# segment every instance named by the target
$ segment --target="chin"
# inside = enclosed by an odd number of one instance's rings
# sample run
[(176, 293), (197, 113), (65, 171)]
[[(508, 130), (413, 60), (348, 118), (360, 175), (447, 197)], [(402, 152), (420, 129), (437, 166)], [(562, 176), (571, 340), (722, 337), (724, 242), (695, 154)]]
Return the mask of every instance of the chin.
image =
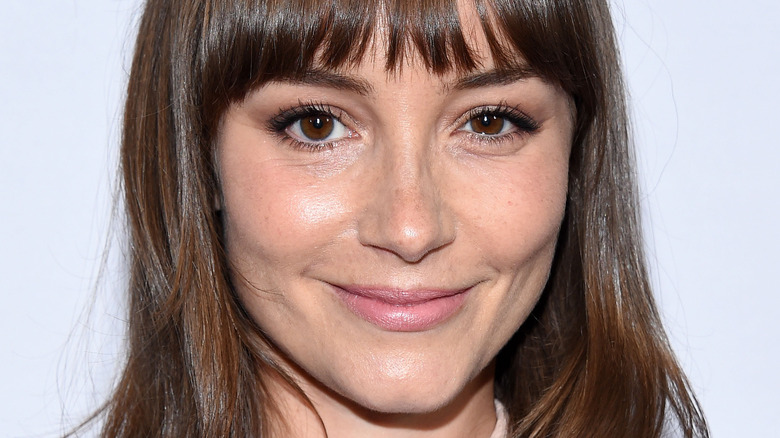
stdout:
[(355, 397), (351, 401), (361, 408), (378, 413), (387, 414), (426, 414), (440, 410), (451, 403), (456, 397), (457, 392), (450, 394), (446, 394), (440, 391), (429, 391), (425, 394), (419, 394), (407, 392), (391, 391), (382, 395), (370, 394), (359, 398)]
[(444, 410), (458, 409), (468, 403), (476, 396), (481, 394), (492, 399), (493, 395), (493, 367), (489, 366), (473, 375), (463, 375), (440, 373), (432, 374), (422, 373), (398, 379), (386, 375), (382, 378), (376, 376), (351, 380), (346, 387), (334, 388), (338, 393), (337, 397), (341, 398), (343, 403), (350, 405), (351, 409), (359, 411), (363, 410), (379, 414), (417, 414), (422, 415)]

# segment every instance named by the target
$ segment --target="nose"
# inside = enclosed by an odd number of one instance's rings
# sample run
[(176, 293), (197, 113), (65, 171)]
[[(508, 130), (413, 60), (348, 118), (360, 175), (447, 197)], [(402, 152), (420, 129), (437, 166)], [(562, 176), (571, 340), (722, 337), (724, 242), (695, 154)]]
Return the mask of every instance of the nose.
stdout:
[(408, 263), (417, 263), (431, 253), (449, 244), (454, 240), (456, 232), (456, 223), (449, 209), (441, 175), (435, 175), (430, 153), (424, 148), (404, 147), (393, 148), (391, 144), (373, 168), (371, 181), (366, 190), (366, 207), (360, 219), (358, 233), (360, 241), (364, 246), (368, 246), (391, 253)]

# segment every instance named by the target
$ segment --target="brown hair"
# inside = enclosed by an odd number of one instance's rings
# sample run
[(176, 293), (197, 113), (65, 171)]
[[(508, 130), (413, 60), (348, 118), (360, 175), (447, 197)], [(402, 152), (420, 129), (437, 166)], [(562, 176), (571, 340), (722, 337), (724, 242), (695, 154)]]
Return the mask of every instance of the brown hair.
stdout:
[[(387, 22), (386, 69), (400, 68), (405, 57), (417, 55), (433, 74), (478, 67), (461, 31), (456, 1), (381, 0), (368, 7), (365, 0), (147, 0), (141, 21), (128, 88), (121, 153), (121, 162), (129, 235), (129, 303), (127, 361), (115, 391), (101, 412), (106, 416), (102, 435), (113, 437), (160, 436), (264, 436), (282, 418), (267, 387), (269, 376), (278, 372), (268, 353), (271, 349), (237, 300), (230, 278), (228, 262), (221, 240), (221, 220), (213, 205), (219, 191), (213, 153), (217, 126), (226, 108), (269, 80), (301, 76), (316, 62), (331, 68), (360, 62), (380, 19)], [(607, 1), (553, 0), (474, 0), (497, 67), (515, 69), (520, 55), (543, 79), (557, 84), (570, 95), (576, 108), (576, 124), (571, 159), (567, 209), (548, 285), (538, 306), (497, 358), (496, 395), (508, 409), (514, 437), (660, 437), (665, 424), (681, 429), (685, 437), (708, 436), (704, 419), (666, 340), (647, 279), (642, 246), (622, 78)]]

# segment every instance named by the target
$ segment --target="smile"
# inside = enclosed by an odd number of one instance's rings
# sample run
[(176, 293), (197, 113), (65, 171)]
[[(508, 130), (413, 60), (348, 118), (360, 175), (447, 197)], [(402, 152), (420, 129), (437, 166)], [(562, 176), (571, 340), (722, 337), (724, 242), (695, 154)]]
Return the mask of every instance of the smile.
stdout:
[(471, 288), (461, 289), (435, 289), (403, 290), (356, 286), (339, 286), (331, 285), (336, 294), (343, 304), (358, 317), (384, 330), (399, 332), (416, 332), (432, 329), (447, 320), (461, 308)]

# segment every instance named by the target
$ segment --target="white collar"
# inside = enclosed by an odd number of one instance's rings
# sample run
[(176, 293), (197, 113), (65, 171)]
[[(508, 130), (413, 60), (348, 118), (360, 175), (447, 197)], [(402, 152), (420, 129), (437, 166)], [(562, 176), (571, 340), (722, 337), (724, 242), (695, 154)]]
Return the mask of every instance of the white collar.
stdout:
[(508, 428), (508, 415), (506, 409), (503, 405), (499, 400), (495, 399), (494, 402), (496, 413), (496, 424), (490, 438), (507, 438)]

